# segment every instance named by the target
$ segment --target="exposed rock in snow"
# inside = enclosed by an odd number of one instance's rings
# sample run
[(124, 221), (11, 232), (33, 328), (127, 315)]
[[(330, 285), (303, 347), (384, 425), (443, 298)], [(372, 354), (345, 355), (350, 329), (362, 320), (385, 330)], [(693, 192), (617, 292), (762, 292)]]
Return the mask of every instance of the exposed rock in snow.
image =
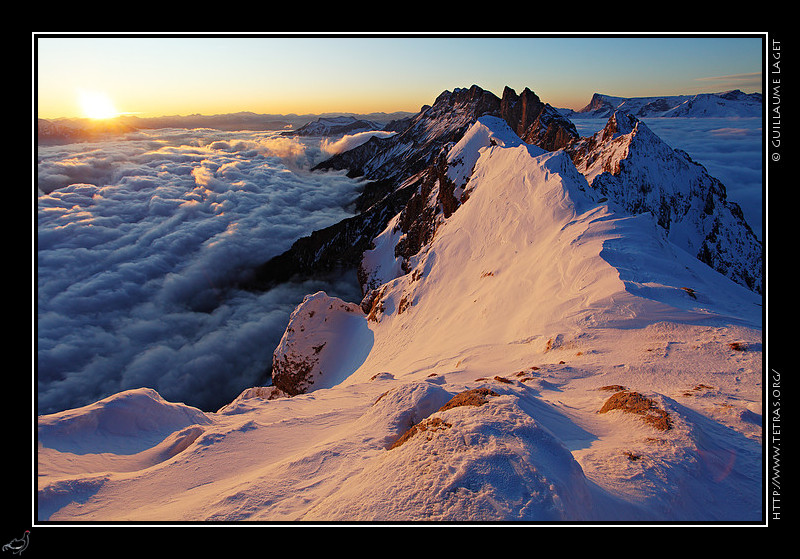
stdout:
[(272, 371), (273, 385), (288, 395), (298, 395), (311, 389), (330, 388), (344, 380), (359, 367), (371, 348), (372, 333), (368, 328), (360, 305), (347, 303), (337, 298), (327, 296), (323, 291), (304, 297), (304, 301), (292, 312), (286, 331), (274, 353)]

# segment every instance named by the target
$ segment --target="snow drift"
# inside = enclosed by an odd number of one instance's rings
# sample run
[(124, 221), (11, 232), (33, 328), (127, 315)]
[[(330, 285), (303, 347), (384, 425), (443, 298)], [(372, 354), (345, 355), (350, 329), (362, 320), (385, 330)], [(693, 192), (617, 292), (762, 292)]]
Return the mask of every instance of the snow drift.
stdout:
[[(413, 521), (755, 521), (761, 518), (761, 297), (718, 273), (670, 242), (651, 214), (630, 215), (592, 189), (564, 151), (546, 152), (515, 139), (497, 119), (481, 118), (448, 153), (447, 171), (460, 191), (460, 206), (447, 216), (439, 210), (433, 239), (401, 264), (393, 251), (402, 236), (391, 224), (363, 260), (376, 283), (359, 307), (318, 292), (296, 308), (274, 362), (306, 362), (301, 382), (280, 389), (250, 390), (214, 414), (176, 405), (183, 415), (150, 414), (159, 426), (147, 429), (160, 434), (137, 453), (160, 451), (159, 457), (113, 468), (125, 453), (104, 434), (92, 448), (75, 448), (80, 431), (50, 428), (97, 415), (92, 408), (40, 417), (38, 480), (38, 520), (49, 521)], [(102, 408), (135, 417), (139, 398), (152, 398), (160, 411), (166, 406), (150, 391), (112, 397)], [(609, 397), (622, 392), (649, 406), (645, 411), (622, 407), (605, 412)], [(93, 432), (108, 433), (115, 416), (108, 411)], [(646, 422), (647, 412), (667, 417), (666, 428)], [(163, 453), (164, 444), (180, 451)]]

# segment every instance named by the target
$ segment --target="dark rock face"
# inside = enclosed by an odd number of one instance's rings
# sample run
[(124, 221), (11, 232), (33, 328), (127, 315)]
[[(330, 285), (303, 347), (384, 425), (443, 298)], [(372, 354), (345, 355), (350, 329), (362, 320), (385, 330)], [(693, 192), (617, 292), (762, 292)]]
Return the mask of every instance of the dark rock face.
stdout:
[(579, 137), (577, 130), (573, 124), (549, 105), (542, 102), (535, 93), (525, 88), (518, 97), (512, 88), (505, 87), (501, 103), (501, 116), (511, 127), (523, 141), (540, 147), (548, 151), (554, 151), (564, 147)]
[[(447, 175), (446, 155), (442, 153), (435, 164), (425, 172), (416, 190), (400, 213), (398, 225), (400, 229), (405, 235), (398, 243), (395, 249), (395, 255), (403, 258), (404, 264), (432, 240), (436, 229), (439, 208), (444, 218), (448, 218), (459, 206), (461, 201), (456, 199), (454, 194), (455, 186)], [(435, 196), (431, 199), (433, 192), (437, 188)]]
[(317, 364), (317, 360), (306, 356), (295, 356), (283, 355), (279, 357), (274, 355), (272, 370), (273, 386), (290, 396), (293, 396), (304, 393), (307, 389), (314, 368)]

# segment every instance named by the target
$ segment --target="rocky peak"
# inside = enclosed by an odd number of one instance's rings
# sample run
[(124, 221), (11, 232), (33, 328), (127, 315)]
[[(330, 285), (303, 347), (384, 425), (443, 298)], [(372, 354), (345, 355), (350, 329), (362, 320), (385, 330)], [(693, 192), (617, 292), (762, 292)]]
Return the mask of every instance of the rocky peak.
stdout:
[(618, 104), (621, 99), (598, 93), (594, 93), (589, 103), (581, 109), (576, 112), (581, 113), (592, 113), (598, 116), (606, 116), (614, 110), (615, 102)]
[(494, 116), (503, 118), (516, 133), (525, 141), (551, 151), (564, 147), (580, 136), (573, 124), (550, 105), (542, 102), (537, 95), (527, 88), (519, 95), (509, 87), (504, 88), (502, 99), (474, 84), (468, 88), (460, 88), (442, 92), (431, 106), (425, 106), (403, 131), (390, 138), (375, 141), (334, 156), (316, 166), (313, 170), (348, 169), (351, 176), (362, 176), (369, 180), (387, 180), (402, 181), (425, 169), (435, 162), (441, 150), (458, 141), (468, 128), (481, 116)]
[(521, 138), (527, 130), (535, 121), (544, 106), (538, 96), (526, 87), (518, 97), (512, 88), (506, 86), (503, 91), (501, 103), (501, 111), (503, 117)]
[(451, 92), (446, 90), (439, 95), (435, 101), (432, 108), (436, 108), (437, 112), (446, 111), (467, 107), (476, 117), (485, 114), (490, 114), (495, 113), (499, 110), (498, 98), (492, 93), (483, 89), (476, 85), (473, 85), (469, 88), (456, 88)]
[(605, 126), (602, 132), (602, 137), (604, 141), (610, 140), (622, 135), (631, 134), (637, 128), (640, 121), (625, 111), (615, 111), (610, 117)]
[(505, 86), (501, 103), (501, 115), (523, 141), (540, 147), (548, 151), (554, 151), (564, 147), (579, 137), (577, 130), (571, 121), (563, 116), (555, 109), (548, 104), (542, 102), (537, 95), (526, 87), (518, 97), (511, 87)]

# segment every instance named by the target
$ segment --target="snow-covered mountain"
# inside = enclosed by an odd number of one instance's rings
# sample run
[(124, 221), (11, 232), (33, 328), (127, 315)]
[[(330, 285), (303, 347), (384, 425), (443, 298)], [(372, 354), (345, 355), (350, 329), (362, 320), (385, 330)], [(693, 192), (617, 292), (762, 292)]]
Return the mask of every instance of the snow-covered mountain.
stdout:
[(616, 111), (610, 117), (605, 127), (592, 136), (572, 143), (566, 149), (578, 168), (594, 189), (632, 213), (651, 212), (672, 242), (731, 279), (759, 293), (763, 292), (763, 247), (747, 223), (739, 206), (727, 199), (725, 187), (683, 151), (671, 148), (649, 129), (645, 123), (623, 111)]
[(283, 135), (300, 136), (335, 136), (382, 129), (383, 125), (376, 122), (363, 119), (359, 119), (352, 116), (342, 115), (343, 116), (323, 117), (319, 118), (302, 126), (296, 130), (283, 132)]
[[(706, 265), (674, 242), (653, 213), (633, 213), (588, 181), (565, 149), (553, 151), (525, 142), (504, 117), (485, 113), (447, 121), (462, 130), (415, 160), (421, 166), (401, 182), (412, 190), (374, 238), (360, 261), (368, 290), (360, 305), (320, 293), (311, 294), (294, 310), (274, 357), (274, 386), (252, 387), (215, 413), (163, 401), (156, 392), (145, 388), (119, 394), (87, 407), (38, 418), (37, 516), (40, 521), (489, 521), (662, 521), (759, 521), (762, 517), (762, 370), (761, 297)], [(413, 149), (399, 140), (375, 142), (408, 158)], [(627, 132), (620, 127), (615, 138), (597, 138), (599, 157)], [(364, 169), (378, 169), (364, 157)]]
[(640, 97), (629, 98), (595, 93), (589, 103), (578, 111), (566, 111), (565, 114), (571, 118), (608, 118), (616, 111), (621, 110), (639, 118), (652, 117), (763, 117), (763, 102), (762, 95), (758, 93), (747, 94), (739, 90), (732, 90), (727, 92), (668, 96)]

